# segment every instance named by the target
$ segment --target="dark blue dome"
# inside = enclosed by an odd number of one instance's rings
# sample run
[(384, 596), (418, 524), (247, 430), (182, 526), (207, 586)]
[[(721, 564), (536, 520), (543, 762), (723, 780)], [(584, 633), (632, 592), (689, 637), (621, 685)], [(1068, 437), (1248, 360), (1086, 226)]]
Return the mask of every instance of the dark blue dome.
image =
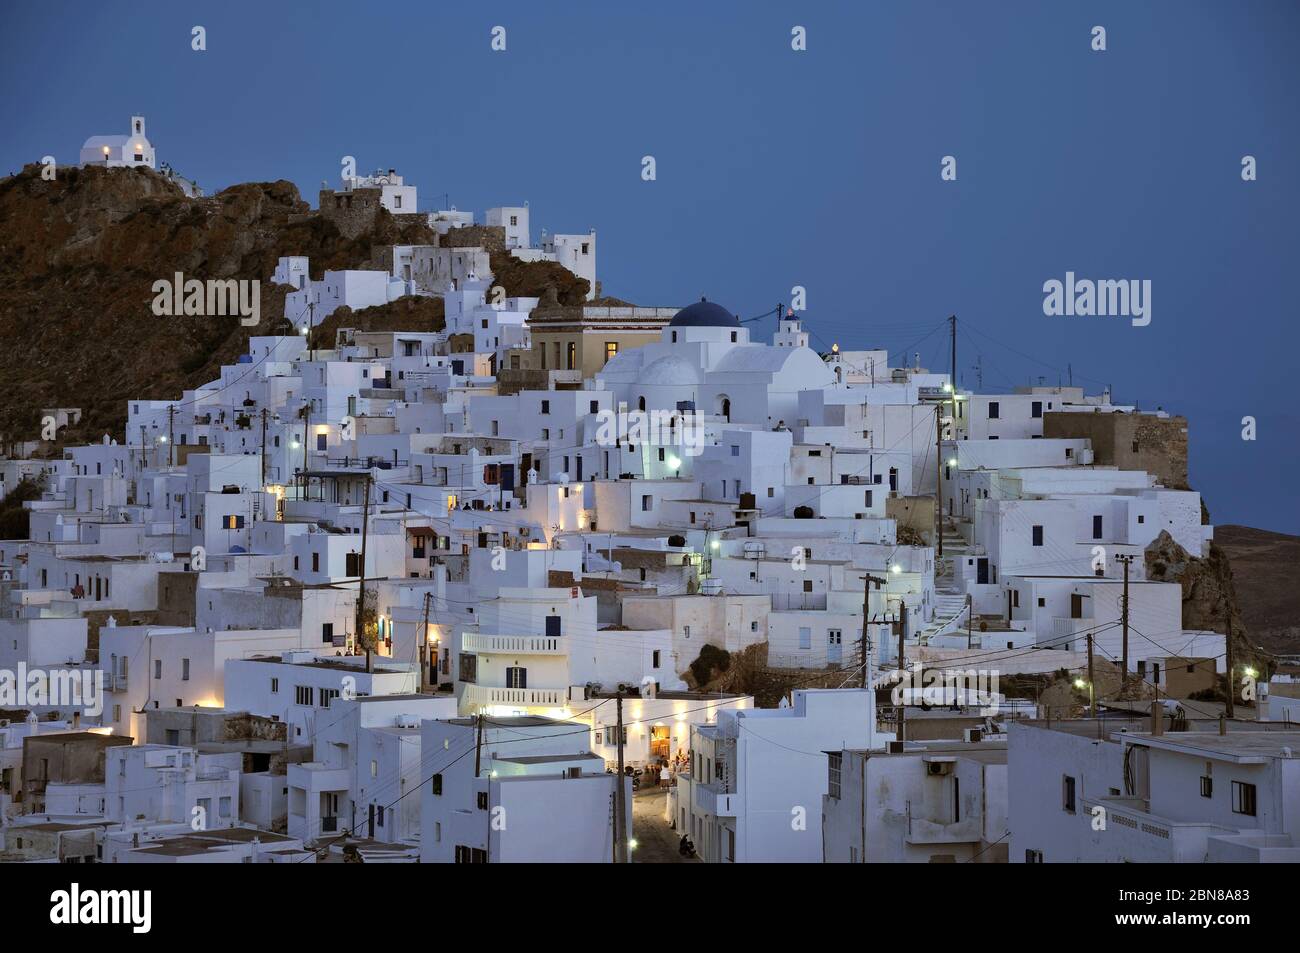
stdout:
[(670, 322), (670, 327), (707, 327), (740, 328), (739, 321), (735, 316), (719, 305), (703, 298), (698, 302), (690, 305), (678, 312)]

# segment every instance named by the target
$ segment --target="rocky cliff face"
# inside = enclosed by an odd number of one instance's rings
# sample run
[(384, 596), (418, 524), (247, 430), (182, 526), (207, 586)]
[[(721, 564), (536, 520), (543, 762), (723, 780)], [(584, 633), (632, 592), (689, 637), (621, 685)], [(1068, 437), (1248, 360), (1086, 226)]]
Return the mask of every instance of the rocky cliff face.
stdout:
[[(248, 336), (286, 331), (282, 318), (285, 289), (268, 282), (279, 256), (310, 255), (313, 278), (330, 269), (365, 267), (379, 246), (396, 243), (437, 244), (437, 234), (420, 224), (399, 225), (385, 212), (377, 216), (373, 227), (350, 239), (341, 235), (335, 225), (312, 211), (289, 181), (240, 184), (209, 198), (188, 199), (171, 182), (147, 169), (59, 168), (54, 181), (42, 180), (39, 167), (33, 166), (0, 181), (0, 432), (16, 439), (36, 438), (41, 407), (76, 406), (83, 408), (82, 424), (64, 437), (70, 441), (98, 439), (106, 431), (120, 436), (129, 398), (174, 399), (185, 389), (216, 378), (219, 367), (245, 351)], [(260, 325), (244, 328), (236, 316), (155, 316), (153, 283), (179, 272), (186, 278), (260, 280)]]
[(1201, 558), (1192, 556), (1171, 537), (1167, 531), (1163, 531), (1144, 551), (1147, 579), (1163, 582), (1178, 582), (1182, 588), (1182, 624), (1185, 629), (1204, 630), (1222, 633), (1234, 639), (1234, 652), (1237, 662), (1244, 662), (1255, 655), (1239, 608), (1232, 570), (1227, 555), (1220, 546), (1212, 543), (1208, 556)]

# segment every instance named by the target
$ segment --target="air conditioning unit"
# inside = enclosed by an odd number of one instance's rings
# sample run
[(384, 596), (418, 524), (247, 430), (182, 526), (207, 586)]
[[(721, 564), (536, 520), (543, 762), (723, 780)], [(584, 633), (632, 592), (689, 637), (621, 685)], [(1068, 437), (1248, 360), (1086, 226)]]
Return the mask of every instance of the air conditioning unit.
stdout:
[(952, 766), (952, 762), (927, 762), (926, 767), (927, 776), (946, 776), (951, 774)]

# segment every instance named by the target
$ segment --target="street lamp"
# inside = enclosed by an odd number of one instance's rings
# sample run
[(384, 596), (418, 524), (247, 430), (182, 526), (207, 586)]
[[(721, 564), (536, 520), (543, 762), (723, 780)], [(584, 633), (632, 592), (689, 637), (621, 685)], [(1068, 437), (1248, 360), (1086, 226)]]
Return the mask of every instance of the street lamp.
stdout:
[(1095, 714), (1094, 708), (1093, 685), (1092, 683), (1082, 678), (1076, 678), (1073, 683), (1075, 688), (1081, 690), (1086, 687), (1088, 689), (1089, 703), (1089, 715)]

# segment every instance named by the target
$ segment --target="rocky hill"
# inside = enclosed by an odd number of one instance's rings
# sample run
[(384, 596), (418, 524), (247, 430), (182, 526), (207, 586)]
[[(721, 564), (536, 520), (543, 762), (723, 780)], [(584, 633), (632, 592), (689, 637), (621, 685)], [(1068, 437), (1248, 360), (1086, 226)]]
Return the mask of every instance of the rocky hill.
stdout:
[[(188, 198), (169, 180), (147, 169), (60, 167), (53, 181), (42, 178), (38, 165), (0, 181), (0, 433), (9, 439), (36, 439), (42, 407), (80, 406), (82, 423), (62, 436), (69, 443), (97, 440), (105, 431), (121, 438), (129, 398), (173, 399), (185, 389), (209, 381), (245, 351), (249, 335), (292, 332), (282, 318), (285, 289), (268, 281), (280, 256), (309, 255), (313, 279), (326, 270), (375, 266), (383, 246), (395, 244), (438, 244), (438, 235), (422, 223), (396, 219), (381, 208), (373, 223), (346, 238), (330, 219), (312, 211), (291, 182), (245, 183), (200, 200)], [(158, 317), (152, 312), (153, 283), (181, 272), (185, 279), (260, 279), (260, 325), (244, 328), (237, 317)], [(499, 281), (510, 295), (534, 296), (566, 304), (581, 304), (589, 285), (555, 263), (502, 260)], [(365, 326), (379, 328), (391, 317), (395, 329), (440, 328), (440, 308), (396, 302), (365, 315)]]
[(1285, 654), (1300, 654), (1300, 537), (1237, 525), (1216, 526), (1215, 534), (1216, 544), (1230, 560), (1242, 620), (1252, 640), (1270, 651)]

